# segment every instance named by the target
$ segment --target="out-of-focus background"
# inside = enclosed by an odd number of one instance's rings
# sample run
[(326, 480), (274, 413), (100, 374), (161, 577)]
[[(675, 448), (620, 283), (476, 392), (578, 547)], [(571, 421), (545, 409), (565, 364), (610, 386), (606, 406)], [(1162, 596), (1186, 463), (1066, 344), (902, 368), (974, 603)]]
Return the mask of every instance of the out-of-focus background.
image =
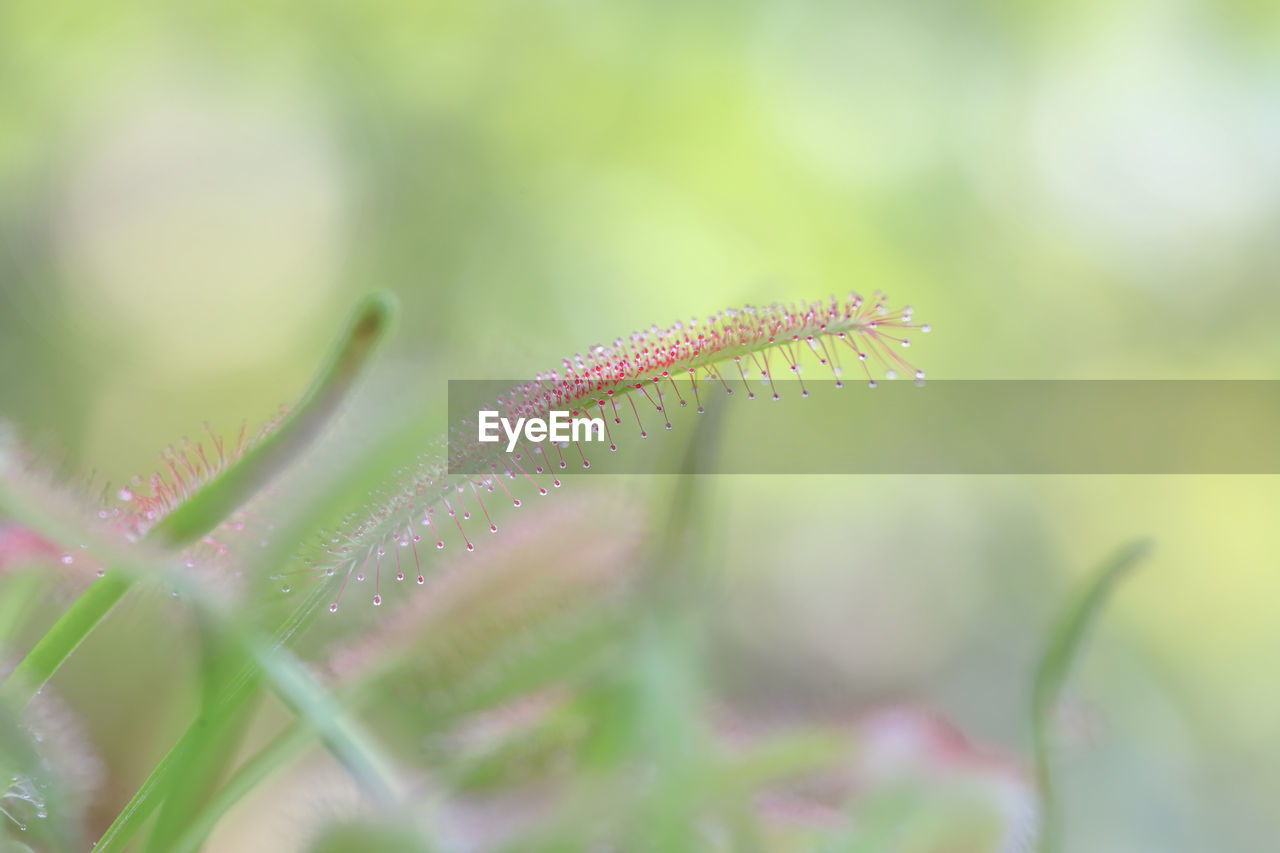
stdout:
[[(388, 393), (444, 402), (446, 379), (529, 375), (601, 340), (736, 305), (883, 290), (935, 327), (912, 355), (935, 378), (1280, 378), (1280, 5), (1254, 0), (1011, 3), (1007, 2), (547, 3), (11, 3), (0, 6), (0, 412), (56, 462), (113, 483), (154, 468), (157, 450), (211, 421), (223, 433), (264, 421), (299, 392), (352, 301), (373, 287), (396, 291), (405, 313), (382, 369)], [(1280, 485), (1271, 477), (742, 477), (717, 480), (705, 536), (715, 538), (726, 597), (708, 618), (719, 695), (745, 707), (856, 711), (893, 702), (937, 711), (973, 740), (1014, 757), (1026, 756), (1030, 667), (1070, 583), (1133, 535), (1153, 536), (1157, 552), (1119, 594), (1078, 669), (1061, 732), (1070, 850), (1268, 850), (1280, 828), (1280, 682), (1273, 675), (1280, 650)], [(58, 682), (117, 768), (100, 808), (107, 820), (186, 719), (173, 709), (113, 706), (136, 688), (118, 653), (172, 657), (134, 625), (110, 624), (103, 649), (72, 660)], [(236, 814), (227, 845), (281, 831), (265, 801)], [(851, 426), (832, 424), (832, 441), (857, 440)]]

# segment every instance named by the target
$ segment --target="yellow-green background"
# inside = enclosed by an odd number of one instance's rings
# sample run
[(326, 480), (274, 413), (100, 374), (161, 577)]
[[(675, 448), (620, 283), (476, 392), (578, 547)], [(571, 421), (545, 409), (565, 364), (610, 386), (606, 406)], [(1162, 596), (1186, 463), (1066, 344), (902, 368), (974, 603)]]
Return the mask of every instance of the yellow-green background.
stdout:
[[(0, 410), (55, 461), (115, 482), (152, 469), (157, 450), (211, 420), (222, 433), (265, 420), (299, 391), (351, 301), (373, 287), (396, 291), (405, 313), (383, 369), (389, 411), (400, 394), (442, 402), (447, 378), (524, 376), (619, 334), (736, 305), (883, 289), (936, 330), (911, 353), (936, 378), (1276, 378), (1280, 347), (1280, 6), (1246, 0), (1186, 2), (526, 2), (498, 3), (6, 3), (0, 6)], [(974, 738), (1023, 751), (1028, 670), (1066, 584), (1129, 536), (1153, 535), (1157, 554), (1119, 595), (1080, 670), (1072, 696), (1090, 731), (1067, 749), (1064, 773), (1073, 850), (1270, 850), (1280, 795), (1280, 484), (1270, 477), (773, 478), (720, 480), (713, 527), (737, 591), (716, 619), (731, 694), (820, 696), (837, 704), (916, 700), (942, 710)], [(129, 671), (103, 672), (110, 647), (73, 661), (59, 683), (88, 704), (91, 729), (144, 767), (175, 722), (153, 707), (131, 723), (106, 700), (115, 685), (128, 705)], [(116, 622), (104, 640), (143, 653), (156, 644)], [(831, 441), (857, 441), (848, 425), (832, 424)]]

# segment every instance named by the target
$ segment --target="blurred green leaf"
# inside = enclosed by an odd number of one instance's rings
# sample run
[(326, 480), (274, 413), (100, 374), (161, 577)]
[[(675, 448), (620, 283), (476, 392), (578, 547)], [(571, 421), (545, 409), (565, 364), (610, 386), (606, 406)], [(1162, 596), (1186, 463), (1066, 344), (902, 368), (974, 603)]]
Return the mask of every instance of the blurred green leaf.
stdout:
[(325, 829), (308, 849), (309, 853), (430, 853), (433, 849), (419, 833), (410, 827), (397, 824), (388, 819), (385, 823), (361, 820), (335, 825)]
[(1053, 775), (1052, 737), (1058, 701), (1089, 627), (1098, 616), (1117, 583), (1150, 552), (1153, 542), (1144, 538), (1125, 545), (1082, 584), (1057, 618), (1049, 636), (1049, 642), (1036, 670), (1031, 703), (1031, 725), (1040, 803), (1040, 850), (1044, 853), (1057, 853), (1061, 844), (1061, 807), (1057, 797)]

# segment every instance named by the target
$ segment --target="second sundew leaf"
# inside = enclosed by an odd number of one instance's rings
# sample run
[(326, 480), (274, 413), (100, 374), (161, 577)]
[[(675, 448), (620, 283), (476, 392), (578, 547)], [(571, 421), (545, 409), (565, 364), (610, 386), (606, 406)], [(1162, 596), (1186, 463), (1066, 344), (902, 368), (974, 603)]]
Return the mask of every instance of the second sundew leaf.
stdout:
[[(552, 409), (603, 417), (610, 451), (617, 451), (631, 437), (641, 439), (672, 426), (666, 409), (677, 406), (701, 413), (713, 394), (780, 395), (784, 387), (798, 386), (801, 396), (810, 393), (804, 382), (805, 361), (842, 386), (848, 366), (876, 385), (873, 365), (891, 378), (900, 372), (922, 382), (924, 373), (901, 357), (914, 332), (929, 332), (930, 326), (913, 322), (911, 307), (893, 310), (881, 294), (868, 301), (853, 293), (847, 299), (733, 310), (661, 329), (656, 326), (564, 360), (563, 366), (512, 388), (491, 406), (506, 417), (546, 417)], [(512, 454), (499, 445), (477, 442), (475, 424), (463, 420), (452, 425), (448, 443), (441, 441), (401, 469), (394, 479), (372, 493), (364, 509), (353, 514), (296, 568), (274, 577), (283, 593), (318, 582), (333, 590), (328, 610), (337, 613), (346, 597), (362, 586), (364, 602), (379, 606), (391, 588), (424, 583), (427, 553), (449, 547), (473, 551), (488, 534), (498, 532), (498, 508), (544, 497), (562, 485), (560, 473), (591, 466), (581, 445), (518, 444)]]
[(358, 306), (348, 329), (306, 393), (280, 427), (247, 452), (245, 456), (159, 522), (150, 532), (150, 538), (160, 544), (181, 546), (207, 533), (275, 476), (316, 436), (348, 393), (379, 342), (384, 339), (395, 313), (395, 300), (387, 294), (374, 294)]
[[(329, 419), (389, 329), (395, 313), (395, 300), (387, 294), (376, 294), (357, 306), (350, 324), (300, 403), (273, 433), (146, 530), (145, 544), (178, 549), (211, 531), (299, 454)], [(26, 705), (74, 650), (124, 596), (133, 582), (124, 572), (138, 567), (124, 561), (107, 577), (102, 577), (61, 617), (0, 686), (0, 701), (17, 710)], [(57, 515), (28, 512), (21, 517), (36, 533), (62, 539), (66, 531)], [(5, 481), (0, 489), (0, 505), (23, 504)], [(0, 462), (6, 462), (12, 451), (0, 445)], [(139, 560), (155, 558), (151, 555), (138, 555)], [(120, 553), (120, 548), (110, 547), (112, 554)]]

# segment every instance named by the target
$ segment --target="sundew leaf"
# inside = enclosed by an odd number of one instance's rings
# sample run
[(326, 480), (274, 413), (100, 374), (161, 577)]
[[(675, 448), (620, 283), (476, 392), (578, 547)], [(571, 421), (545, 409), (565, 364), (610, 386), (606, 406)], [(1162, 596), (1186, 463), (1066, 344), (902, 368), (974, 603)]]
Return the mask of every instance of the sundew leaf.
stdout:
[[(162, 471), (114, 491), (105, 507), (87, 501), (82, 490), (70, 489), (42, 471), (9, 428), (0, 427), (0, 512), (30, 528), (59, 553), (74, 557), (77, 547), (92, 552), (118, 553), (122, 543), (146, 538), (149, 545), (161, 548), (183, 547), (206, 535), (283, 470), (328, 422), (391, 327), (396, 309), (392, 296), (375, 293), (355, 307), (347, 327), (298, 403), (251, 438), (244, 426), (235, 440), (227, 442), (210, 432), (210, 446), (184, 439), (181, 449), (170, 447), (161, 453)], [(72, 558), (62, 560), (68, 566), (78, 564)]]
[(1115, 587), (1151, 550), (1153, 543), (1143, 538), (1122, 547), (1078, 588), (1059, 616), (1050, 632), (1048, 644), (1036, 670), (1031, 700), (1031, 724), (1040, 807), (1039, 849), (1044, 853), (1054, 853), (1061, 849), (1061, 812), (1053, 777), (1052, 732), (1059, 698), (1091, 624), (1095, 621)]
[[(503, 417), (546, 417), (552, 409), (599, 416), (605, 421), (609, 451), (615, 451), (631, 437), (644, 439), (653, 431), (672, 428), (668, 407), (687, 408), (702, 413), (711, 394), (757, 394), (747, 376), (754, 375), (769, 387), (763, 393), (778, 400), (785, 385), (793, 384), (807, 397), (803, 376), (806, 359), (842, 386), (846, 363), (876, 385), (873, 364), (891, 378), (900, 372), (921, 382), (925, 375), (900, 355), (914, 331), (928, 332), (930, 326), (913, 322), (911, 307), (892, 310), (881, 293), (868, 301), (853, 293), (845, 300), (736, 309), (663, 329), (655, 326), (564, 360), (563, 365), (507, 390), (491, 407)], [(473, 552), (479, 540), (498, 531), (499, 506), (519, 508), (528, 500), (538, 500), (562, 485), (560, 474), (592, 464), (581, 445), (518, 443), (513, 453), (477, 440), (476, 425), (463, 418), (450, 426), (449, 442), (440, 441), (407, 464), (305, 558), (303, 567), (275, 576), (283, 591), (318, 581), (334, 591), (329, 607), (334, 614), (362, 576), (376, 581), (365, 602), (382, 605), (387, 580), (401, 573), (386, 564), (393, 554), (405, 554), (405, 576), (413, 580), (423, 574), (425, 554), (450, 547)]]
[(349, 392), (380, 342), (385, 339), (396, 312), (396, 301), (388, 294), (374, 294), (355, 308), (348, 328), (338, 341), (330, 357), (296, 406), (280, 425), (240, 459), (158, 522), (150, 532), (150, 538), (160, 544), (183, 545), (211, 531), (234, 509), (244, 503), (275, 476), (305, 448), (325, 425)]

